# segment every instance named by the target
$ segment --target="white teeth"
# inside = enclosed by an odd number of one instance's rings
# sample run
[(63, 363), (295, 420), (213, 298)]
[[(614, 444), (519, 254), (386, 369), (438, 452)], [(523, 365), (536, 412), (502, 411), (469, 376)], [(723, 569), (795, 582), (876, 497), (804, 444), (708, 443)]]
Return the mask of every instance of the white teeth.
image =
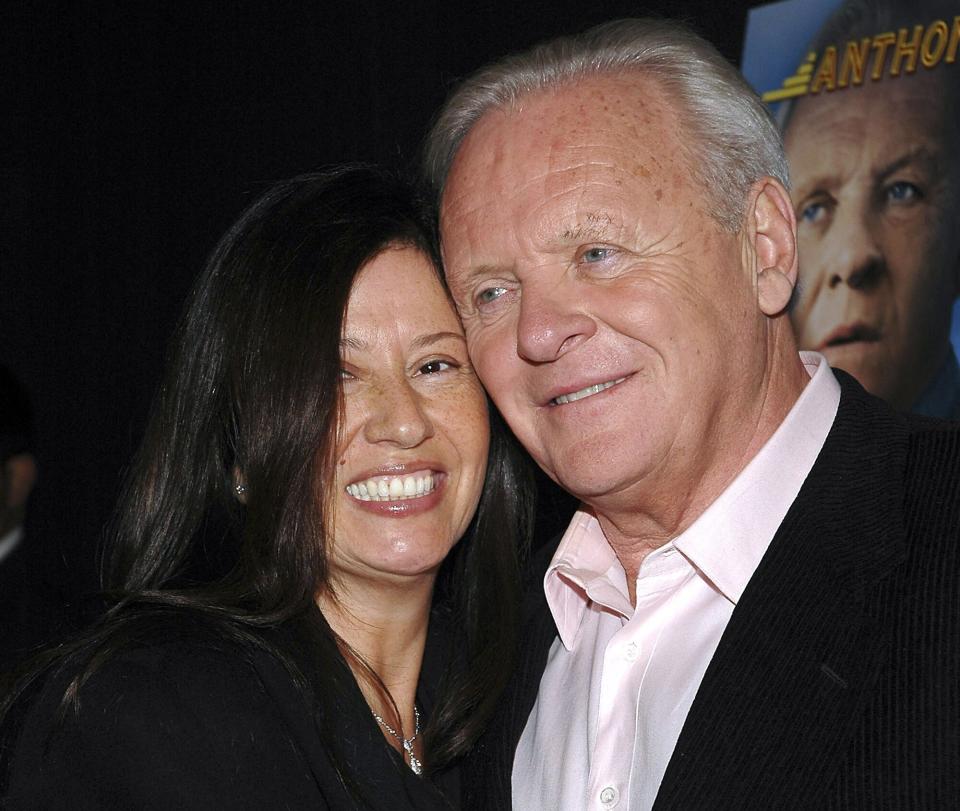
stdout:
[(350, 484), (345, 487), (348, 494), (362, 501), (396, 501), (419, 497), (431, 493), (435, 488), (435, 479), (432, 472), (402, 477), (386, 477)]
[(626, 376), (615, 380), (591, 386), (578, 391), (556, 397), (551, 402), (556, 405), (562, 405), (589, 397), (614, 386), (626, 380)]

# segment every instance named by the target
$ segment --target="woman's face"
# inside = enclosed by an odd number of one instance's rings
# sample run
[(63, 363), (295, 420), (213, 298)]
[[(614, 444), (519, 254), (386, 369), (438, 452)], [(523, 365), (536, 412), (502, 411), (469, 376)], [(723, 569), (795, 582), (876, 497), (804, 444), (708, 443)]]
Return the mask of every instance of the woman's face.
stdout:
[(333, 507), (333, 537), (329, 558), (333, 578), (396, 579), (433, 573), (466, 529), (477, 506), (485, 474), (489, 437), (486, 398), (469, 362), (462, 328), (429, 260), (416, 248), (388, 248), (360, 271), (349, 300), (341, 343), (344, 413), (338, 445)]

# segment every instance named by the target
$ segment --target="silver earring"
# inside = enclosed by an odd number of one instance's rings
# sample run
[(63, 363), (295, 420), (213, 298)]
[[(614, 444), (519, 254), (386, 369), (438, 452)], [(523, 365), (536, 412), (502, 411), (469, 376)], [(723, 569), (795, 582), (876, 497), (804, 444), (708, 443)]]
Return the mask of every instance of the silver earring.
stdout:
[(235, 487), (235, 491), (238, 496), (242, 496), (246, 493), (247, 489), (245, 485), (239, 482)]

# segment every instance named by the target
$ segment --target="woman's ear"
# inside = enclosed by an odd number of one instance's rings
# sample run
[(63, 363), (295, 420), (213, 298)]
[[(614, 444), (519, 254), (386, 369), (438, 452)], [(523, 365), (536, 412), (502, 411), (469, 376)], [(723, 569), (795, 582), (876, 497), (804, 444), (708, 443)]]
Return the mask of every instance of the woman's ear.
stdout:
[(237, 466), (234, 466), (232, 474), (234, 497), (241, 503), (245, 505), (247, 502), (247, 488), (243, 474)]
[(4, 508), (8, 510), (18, 510), (24, 508), (37, 479), (37, 466), (34, 456), (29, 453), (21, 453), (10, 457), (4, 464), (3, 476), (5, 481), (3, 489), (5, 501)]

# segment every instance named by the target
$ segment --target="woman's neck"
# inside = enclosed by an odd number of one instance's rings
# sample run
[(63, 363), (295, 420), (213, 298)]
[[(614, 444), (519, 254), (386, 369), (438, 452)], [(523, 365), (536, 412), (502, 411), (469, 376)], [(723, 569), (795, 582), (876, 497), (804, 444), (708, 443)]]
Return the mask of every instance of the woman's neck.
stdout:
[[(385, 587), (382, 582), (353, 581), (335, 585), (335, 597), (327, 593), (321, 594), (318, 604), (332, 630), (350, 647), (345, 656), (369, 705), (385, 722), (408, 738), (413, 735), (416, 726), (414, 707), (429, 620), (434, 578), (412, 587)], [(382, 686), (365, 671), (362, 662), (371, 667)], [(398, 749), (399, 742), (386, 733), (385, 738)], [(351, 651), (363, 662), (354, 660)], [(383, 687), (390, 695), (383, 695)]]

